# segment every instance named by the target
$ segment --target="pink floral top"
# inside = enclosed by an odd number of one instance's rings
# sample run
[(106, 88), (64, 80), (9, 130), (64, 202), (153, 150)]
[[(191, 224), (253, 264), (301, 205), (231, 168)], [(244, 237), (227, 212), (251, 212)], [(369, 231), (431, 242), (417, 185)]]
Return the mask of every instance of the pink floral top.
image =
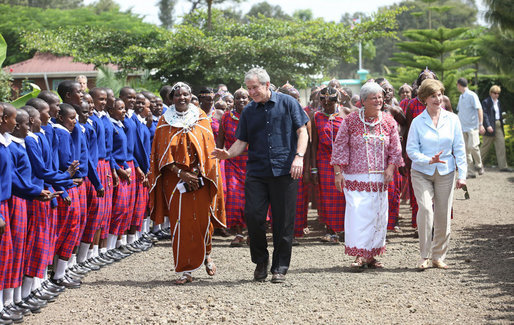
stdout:
[[(365, 126), (359, 117), (359, 111), (355, 111), (348, 115), (342, 122), (337, 135), (332, 153), (331, 165), (341, 165), (342, 169), (345, 174), (367, 174), (371, 171), (384, 171), (388, 164), (393, 164), (397, 166), (403, 166), (402, 151), (396, 122), (390, 114), (382, 114), (383, 117), (381, 122), (372, 128)], [(366, 153), (366, 138), (368, 142)], [(374, 120), (366, 120), (370, 123)]]

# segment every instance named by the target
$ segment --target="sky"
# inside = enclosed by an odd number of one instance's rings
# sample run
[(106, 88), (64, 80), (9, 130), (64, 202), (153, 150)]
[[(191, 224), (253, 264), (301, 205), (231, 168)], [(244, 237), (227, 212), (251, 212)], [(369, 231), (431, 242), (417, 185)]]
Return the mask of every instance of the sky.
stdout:
[[(399, 2), (399, 0), (319, 0), (315, 1), (309, 0), (265, 0), (269, 3), (273, 5), (280, 5), (286, 13), (291, 14), (296, 10), (301, 9), (311, 9), (315, 18), (321, 17), (326, 21), (338, 21), (344, 13), (364, 12), (370, 14), (376, 11), (378, 7), (388, 6)], [(159, 24), (158, 15), (157, 0), (115, 0), (121, 7), (122, 11), (132, 8), (132, 12), (140, 15), (145, 16), (144, 21), (150, 23)], [(264, 0), (245, 0), (238, 4), (231, 1), (227, 1), (227, 5), (222, 5), (230, 7), (235, 6), (244, 13), (248, 12), (251, 6)], [(190, 11), (190, 2), (186, 0), (179, 0), (175, 9), (175, 14), (179, 16)], [(479, 10), (479, 14), (486, 10), (482, 0), (476, 0)], [(89, 4), (95, 2), (95, 0), (85, 0), (84, 3)], [(479, 18), (479, 23), (484, 24), (483, 19)]]

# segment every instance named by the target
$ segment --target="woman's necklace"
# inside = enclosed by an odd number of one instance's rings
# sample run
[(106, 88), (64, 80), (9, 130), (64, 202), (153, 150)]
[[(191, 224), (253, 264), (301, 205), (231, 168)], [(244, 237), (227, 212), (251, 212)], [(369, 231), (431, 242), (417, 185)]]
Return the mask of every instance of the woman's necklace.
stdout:
[(237, 121), (239, 121), (239, 117), (238, 116), (237, 117), (235, 113), (236, 111), (234, 110), (233, 109), (230, 113), (231, 118)]
[(371, 128), (375, 127), (377, 124), (381, 123), (383, 115), (382, 116), (382, 112), (379, 112), (378, 115), (378, 119), (377, 119), (373, 122), (367, 122), (365, 118), (364, 109), (360, 109), (359, 112), (359, 117), (363, 124), (368, 126)]
[(339, 110), (336, 106), (334, 113), (330, 114), (325, 112), (324, 109), (322, 112), (324, 115), (328, 117), (329, 121), (332, 120), (336, 119), (334, 118), (339, 114)]

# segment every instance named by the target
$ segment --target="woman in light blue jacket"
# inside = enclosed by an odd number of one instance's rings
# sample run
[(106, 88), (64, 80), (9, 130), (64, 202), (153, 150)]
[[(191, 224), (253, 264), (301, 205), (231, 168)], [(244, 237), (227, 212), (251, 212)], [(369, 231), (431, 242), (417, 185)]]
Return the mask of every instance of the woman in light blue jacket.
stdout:
[[(451, 210), (452, 206), (454, 187), (461, 188), (466, 185), (467, 167), (465, 149), (461, 125), (458, 116), (445, 110), (441, 106), (443, 101), (444, 87), (440, 81), (432, 79), (426, 79), (421, 85), (418, 91), (418, 96), (426, 105), (426, 110), (412, 121), (409, 131), (406, 151), (412, 162), (411, 174), (414, 192), (419, 206), (417, 217), (418, 223), (421, 257), (417, 265), (418, 269), (423, 270), (429, 267), (429, 262), (431, 258), (433, 267), (447, 269), (448, 265), (443, 262), (447, 253), (450, 234)], [(457, 181), (455, 173), (456, 168), (458, 170)]]

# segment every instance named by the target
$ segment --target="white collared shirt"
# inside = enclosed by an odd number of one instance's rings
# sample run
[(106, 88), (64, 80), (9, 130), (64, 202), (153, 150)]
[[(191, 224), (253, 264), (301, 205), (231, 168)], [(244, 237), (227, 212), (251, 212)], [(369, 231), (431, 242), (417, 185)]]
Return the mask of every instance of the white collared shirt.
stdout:
[[(446, 175), (454, 171), (457, 165), (459, 174), (458, 179), (465, 180), (467, 175), (467, 166), (465, 148), (463, 137), (462, 128), (459, 119), (455, 114), (442, 109), (438, 120), (437, 127), (433, 124), (432, 120), (426, 108), (422, 113), (413, 120), (409, 130), (406, 150), (409, 157), (412, 161), (412, 169), (427, 175), (433, 175), (437, 169), (440, 175)], [(441, 151), (440, 160), (445, 162), (445, 164), (439, 163), (429, 164), (432, 157)]]
[(492, 99), (494, 111), (495, 111), (495, 120), (500, 120), (501, 118), (500, 111), (498, 103), (498, 99), (494, 100), (495, 99)]

